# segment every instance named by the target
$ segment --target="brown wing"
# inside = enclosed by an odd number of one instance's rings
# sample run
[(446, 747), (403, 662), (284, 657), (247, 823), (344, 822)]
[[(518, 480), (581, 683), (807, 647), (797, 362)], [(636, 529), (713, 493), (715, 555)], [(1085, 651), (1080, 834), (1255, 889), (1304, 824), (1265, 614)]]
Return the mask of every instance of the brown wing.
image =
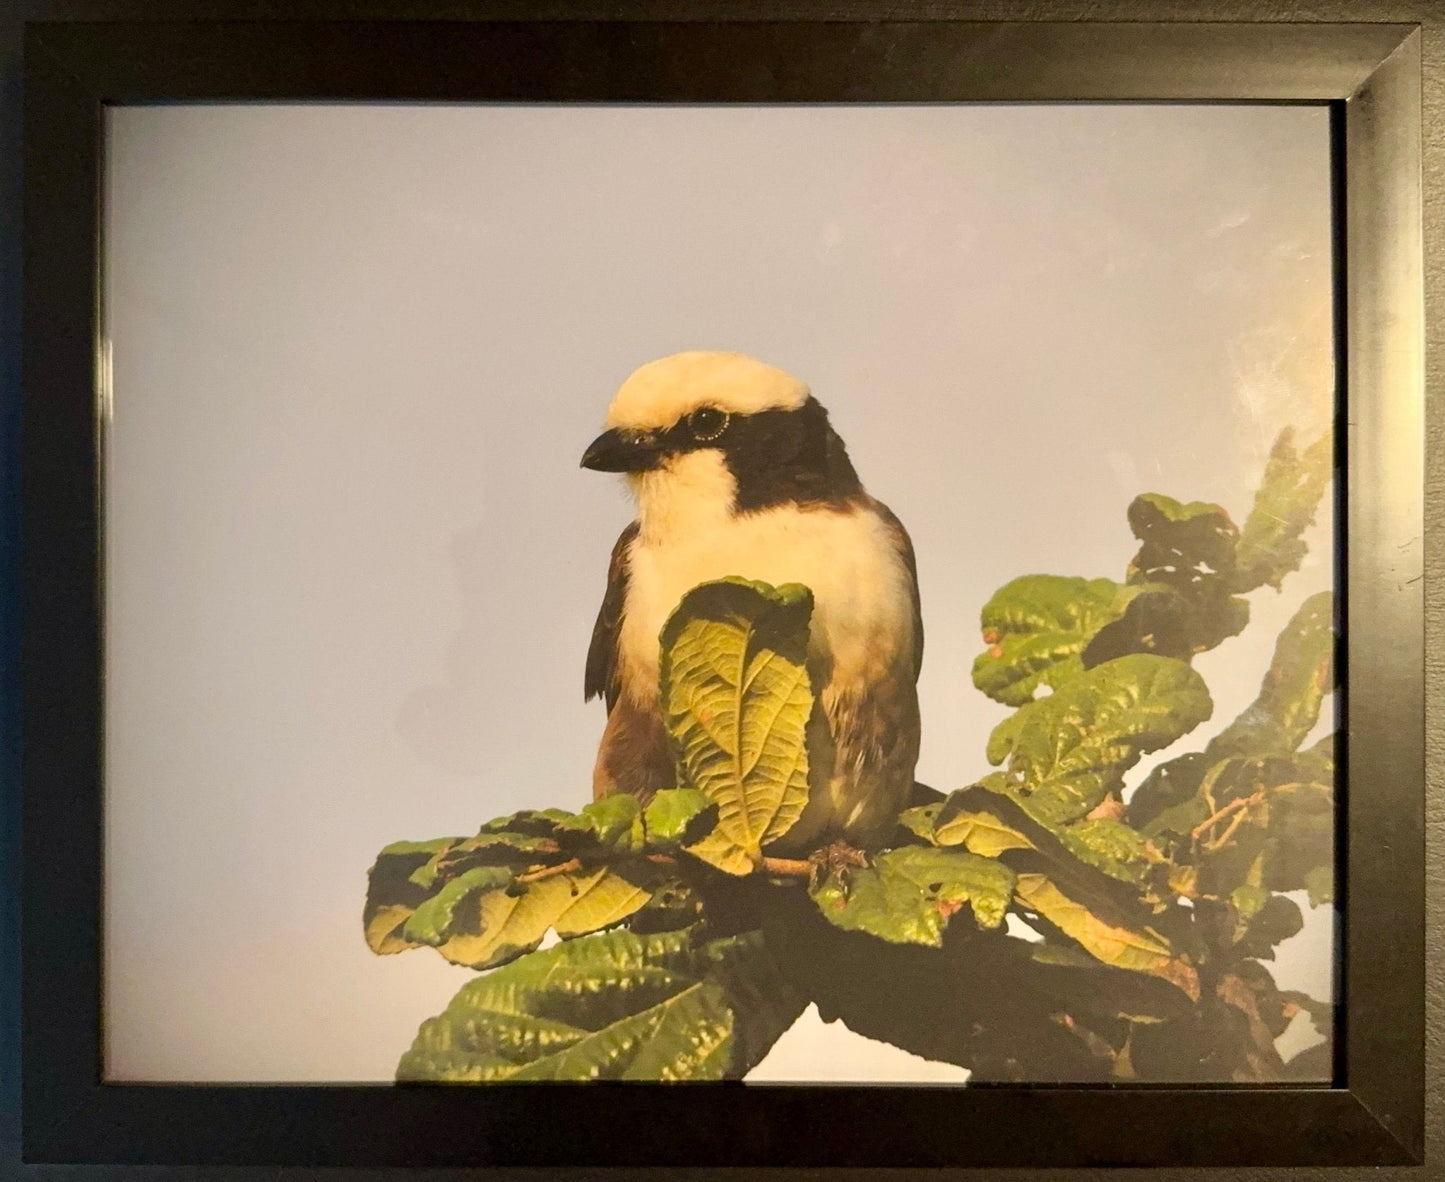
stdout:
[(618, 665), (618, 641), (628, 585), (628, 551), (640, 528), (635, 520), (620, 535), (612, 551), (605, 594), (595, 623), (587, 657), (585, 676), (585, 701), (603, 695), (610, 713), (621, 691), (620, 671)]
[(885, 523), (908, 572), (913, 615), (914, 657), (914, 675), (915, 681), (921, 671), (924, 637), (915, 553), (909, 535), (901, 522), (887, 506), (875, 499), (873, 504), (880, 517)]
[(621, 696), (609, 713), (595, 763), (593, 777), (593, 794), (596, 799), (619, 792), (635, 795), (645, 803), (660, 789), (673, 787), (679, 781), (660, 713), (656, 707), (641, 708), (628, 696)]

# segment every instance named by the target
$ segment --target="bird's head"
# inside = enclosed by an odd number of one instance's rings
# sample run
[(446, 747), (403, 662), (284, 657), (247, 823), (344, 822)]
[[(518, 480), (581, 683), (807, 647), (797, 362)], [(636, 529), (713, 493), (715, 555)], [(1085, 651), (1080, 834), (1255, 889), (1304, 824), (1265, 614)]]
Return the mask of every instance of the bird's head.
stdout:
[(721, 512), (751, 511), (788, 501), (816, 501), (851, 495), (861, 490), (841, 441), (829, 425), (826, 412), (802, 382), (779, 369), (737, 352), (689, 351), (642, 365), (622, 384), (609, 409), (604, 432), (586, 449), (581, 462), (586, 469), (628, 473), (644, 517), (650, 502), (688, 500)]

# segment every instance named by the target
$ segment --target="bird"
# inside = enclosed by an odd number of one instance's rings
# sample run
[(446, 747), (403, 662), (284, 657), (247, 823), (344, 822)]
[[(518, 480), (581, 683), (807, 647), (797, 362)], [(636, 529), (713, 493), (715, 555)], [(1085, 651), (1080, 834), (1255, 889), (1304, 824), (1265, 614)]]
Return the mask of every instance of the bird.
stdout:
[(637, 513), (615, 542), (586, 661), (585, 698), (603, 697), (608, 713), (593, 773), (594, 797), (624, 792), (644, 799), (677, 783), (659, 698), (660, 631), (686, 592), (703, 583), (732, 576), (771, 584), (802, 583), (814, 595), (806, 662), (831, 742), (831, 759), (817, 761), (810, 741), (810, 802), (778, 848), (815, 850), (833, 842), (860, 849), (891, 831), (910, 794), (921, 740), (917, 685), (924, 648), (916, 558), (907, 530), (887, 506), (866, 492), (825, 409), (802, 380), (743, 353), (699, 350), (678, 353), (642, 365), (621, 384), (606, 413), (605, 430), (584, 450), (582, 468), (626, 475)]

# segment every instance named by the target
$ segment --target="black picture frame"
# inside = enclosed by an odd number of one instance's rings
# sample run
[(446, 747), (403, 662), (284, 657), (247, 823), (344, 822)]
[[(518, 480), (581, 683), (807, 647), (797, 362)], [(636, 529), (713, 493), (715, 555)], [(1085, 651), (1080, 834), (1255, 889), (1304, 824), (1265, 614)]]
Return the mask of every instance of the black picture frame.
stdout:
[[(26, 28), (22, 532), (23, 1152), (26, 1162), (347, 1166), (667, 1166), (806, 1167), (1380, 1165), (1419, 1163), (1424, 1139), (1423, 307), (1420, 30), (1411, 24), (705, 21), (35, 23)], [(1343, 987), (1336, 1087), (933, 1087), (553, 1085), (482, 1088), (114, 1085), (101, 1082), (101, 552), (104, 522), (96, 425), (102, 114), (105, 104), (251, 100), (898, 102), (1086, 100), (1309, 102), (1331, 105), (1337, 221), (1345, 628), (1341, 657), (1346, 744), (1340, 845)]]

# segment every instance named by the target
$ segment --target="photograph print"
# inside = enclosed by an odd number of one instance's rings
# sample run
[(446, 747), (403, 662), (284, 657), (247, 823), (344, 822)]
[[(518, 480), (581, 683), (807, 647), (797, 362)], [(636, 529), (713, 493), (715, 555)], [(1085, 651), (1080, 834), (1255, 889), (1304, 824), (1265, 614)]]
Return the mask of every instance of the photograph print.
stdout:
[(668, 106), (184, 104), (110, 109), (105, 198), (105, 1076), (109, 1081), (502, 1083), (543, 1080), (1095, 1084), (1330, 1082), (1338, 972), (1335, 891), (1336, 393), (1329, 119), (1323, 105), (1071, 104)]

